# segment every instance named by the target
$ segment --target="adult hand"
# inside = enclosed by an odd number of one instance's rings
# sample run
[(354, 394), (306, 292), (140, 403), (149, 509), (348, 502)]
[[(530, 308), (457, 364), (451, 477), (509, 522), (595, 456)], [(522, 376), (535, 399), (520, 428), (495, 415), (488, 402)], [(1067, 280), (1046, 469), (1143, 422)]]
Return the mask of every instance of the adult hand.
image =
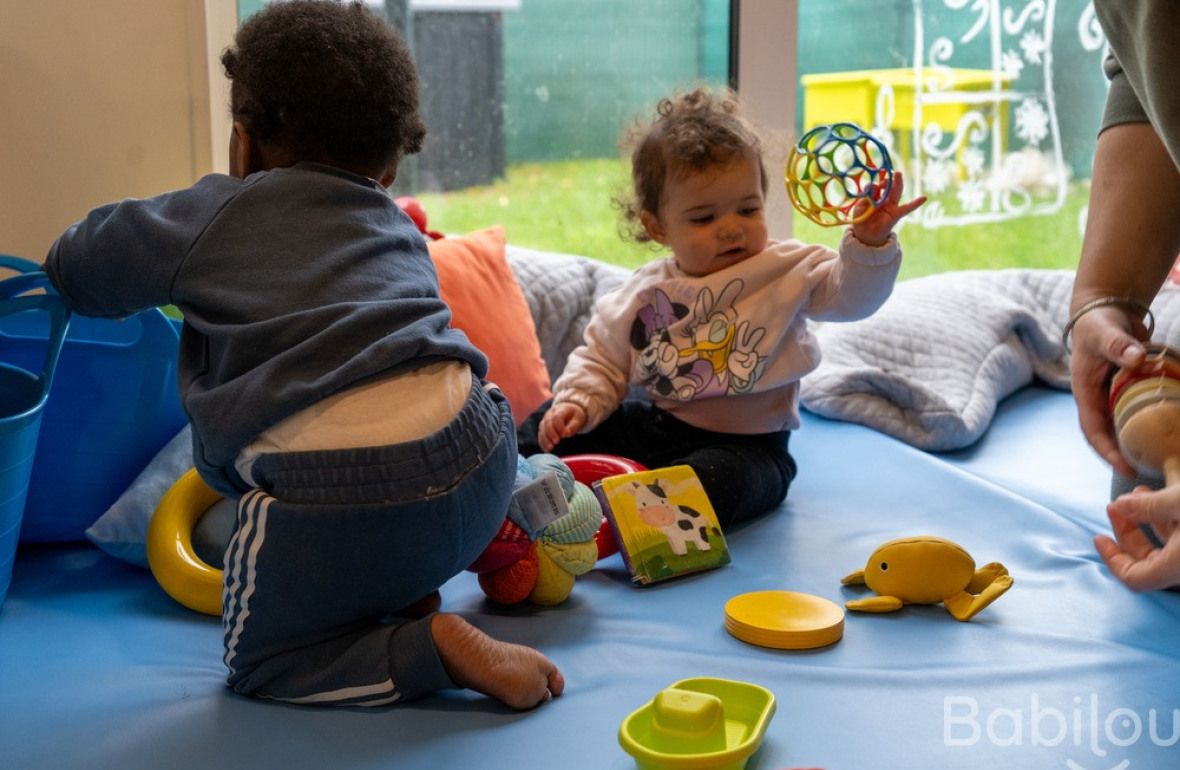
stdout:
[(893, 184), (887, 199), (877, 206), (871, 215), (851, 226), (853, 234), (861, 243), (871, 246), (880, 246), (885, 244), (898, 221), (918, 208), (925, 203), (927, 197), (921, 196), (904, 204), (899, 203), (905, 186), (903, 173), (899, 170), (894, 172)]
[(1071, 384), (1079, 415), (1079, 422), (1087, 440), (1097, 453), (1121, 474), (1132, 477), (1137, 474), (1120, 453), (1109, 403), (1109, 383), (1114, 370), (1120, 367), (1135, 369), (1144, 364), (1146, 353), (1140, 339), (1146, 337), (1146, 329), (1141, 322), (1129, 319), (1125, 308), (1113, 305), (1093, 309), (1079, 317), (1071, 332)]
[[(1107, 510), (1113, 529), (1114, 539), (1103, 535), (1095, 536), (1094, 543), (1103, 560), (1116, 578), (1134, 591), (1147, 591), (1180, 585), (1180, 485), (1173, 485), (1157, 491), (1142, 486), (1117, 498), (1109, 504)], [(1158, 548), (1140, 528), (1141, 523), (1150, 525), (1155, 531), (1163, 545)]]
[(571, 402), (562, 402), (551, 407), (542, 418), (538, 431), (538, 441), (542, 451), (549, 452), (564, 438), (574, 435), (584, 427), (587, 421), (587, 414), (583, 408)]

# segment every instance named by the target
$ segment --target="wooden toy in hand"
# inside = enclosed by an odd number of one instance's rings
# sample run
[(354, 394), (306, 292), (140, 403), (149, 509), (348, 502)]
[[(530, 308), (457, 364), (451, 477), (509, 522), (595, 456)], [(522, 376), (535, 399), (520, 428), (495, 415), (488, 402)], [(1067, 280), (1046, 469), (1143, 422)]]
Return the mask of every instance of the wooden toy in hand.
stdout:
[(1142, 476), (1163, 480), (1170, 485), (1180, 482), (1180, 353), (1164, 345), (1148, 344), (1146, 362), (1136, 370), (1120, 369), (1111, 381), (1110, 407), (1120, 448), (1125, 458)]

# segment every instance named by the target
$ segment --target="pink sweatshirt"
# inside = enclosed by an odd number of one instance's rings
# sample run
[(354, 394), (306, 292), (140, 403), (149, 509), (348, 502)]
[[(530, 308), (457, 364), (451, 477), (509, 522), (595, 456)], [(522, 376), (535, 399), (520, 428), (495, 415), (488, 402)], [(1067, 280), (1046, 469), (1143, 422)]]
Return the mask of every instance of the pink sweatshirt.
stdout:
[(901, 252), (895, 234), (880, 248), (861, 244), (848, 230), (838, 251), (793, 240), (770, 243), (764, 251), (716, 273), (699, 277), (685, 275), (670, 256), (642, 266), (621, 287), (600, 299), (585, 333), (585, 342), (572, 353), (554, 388), (554, 403), (573, 402), (587, 410), (587, 431), (598, 425), (617, 408), (632, 384), (640, 385), (653, 403), (691, 425), (718, 432), (753, 434), (798, 428), (798, 381), (818, 365), (821, 352), (805, 320), (850, 321), (864, 318), (880, 307), (890, 294), (900, 266)]

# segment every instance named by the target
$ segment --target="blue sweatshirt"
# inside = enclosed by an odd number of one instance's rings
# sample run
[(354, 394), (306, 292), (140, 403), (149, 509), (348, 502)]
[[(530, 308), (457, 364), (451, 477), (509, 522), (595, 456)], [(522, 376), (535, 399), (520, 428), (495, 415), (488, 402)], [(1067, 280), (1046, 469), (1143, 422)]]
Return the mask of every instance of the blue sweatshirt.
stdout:
[(266, 428), (328, 396), (370, 379), (445, 359), (464, 360), (481, 379), (486, 373), (486, 358), (458, 331), (450, 328), (450, 312), (439, 296), (437, 276), (421, 234), (377, 182), (328, 166), (302, 162), (292, 167), (257, 173), (244, 180), (214, 173), (191, 187), (144, 200), (131, 199), (99, 207), (71, 227), (54, 243), (44, 264), (49, 277), (72, 310), (84, 315), (118, 317), (172, 303), (184, 313), (178, 370), (182, 404), (193, 424), (194, 461), (205, 480), (221, 493), (237, 497), (246, 487), (232, 467), (240, 450)]

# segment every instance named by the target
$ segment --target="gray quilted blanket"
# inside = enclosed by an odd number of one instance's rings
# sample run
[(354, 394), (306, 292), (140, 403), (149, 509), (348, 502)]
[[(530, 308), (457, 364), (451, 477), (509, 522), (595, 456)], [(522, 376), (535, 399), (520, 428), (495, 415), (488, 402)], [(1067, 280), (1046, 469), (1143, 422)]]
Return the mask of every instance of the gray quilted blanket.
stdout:
[[(885, 305), (870, 318), (850, 324), (825, 324), (816, 329), (824, 359), (818, 368), (802, 380), (801, 398), (804, 408), (824, 416), (861, 423), (926, 450), (952, 450), (970, 445), (985, 432), (1001, 399), (1036, 379), (1056, 388), (1069, 389), (1068, 356), (1059, 339), (1067, 318), (1073, 271), (1015, 270), (952, 272), (899, 283)], [(1180, 292), (1173, 287), (1162, 292), (1153, 304), (1157, 340), (1175, 342), (1180, 324)]]
[(631, 271), (584, 257), (540, 251), (507, 245), (506, 255), (526, 298), (536, 327), (542, 353), (552, 382), (558, 377), (570, 352), (581, 342), (583, 333), (597, 299), (619, 285)]

